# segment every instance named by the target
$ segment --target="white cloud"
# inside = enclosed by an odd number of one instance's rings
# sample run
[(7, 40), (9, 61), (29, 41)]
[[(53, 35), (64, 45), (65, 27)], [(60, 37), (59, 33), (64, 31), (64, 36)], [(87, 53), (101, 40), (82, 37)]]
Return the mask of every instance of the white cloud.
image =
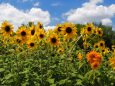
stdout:
[(50, 29), (54, 29), (56, 27), (54, 26), (45, 26), (44, 28), (46, 31)]
[(7, 3), (3, 3), (5, 4), (0, 4), (0, 11), (1, 9), (0, 14), (0, 23), (1, 23), (5, 20), (7, 20), (13, 24), (14, 24), (14, 26), (16, 31), (16, 28), (22, 24), (25, 24), (29, 22), (30, 21), (35, 22), (35, 23), (39, 21), (43, 23), (44, 25), (48, 25), (50, 22), (50, 15), (48, 11), (44, 11), (40, 8), (32, 8), (27, 11), (22, 11)]
[(40, 5), (40, 3), (38, 2), (37, 2), (32, 5), (36, 7)]
[(103, 26), (104, 25), (112, 26), (112, 20), (108, 18), (103, 19), (101, 21)]
[(70, 22), (84, 24), (88, 22), (101, 22), (101, 20), (104, 25), (106, 23), (110, 24), (112, 23), (111, 18), (115, 17), (115, 4), (113, 4), (109, 6), (97, 5), (98, 4), (103, 2), (103, 0), (89, 0), (89, 2), (87, 2), (83, 3), (81, 8), (73, 9), (72, 9), (66, 13), (62, 14), (66, 17), (66, 20)]

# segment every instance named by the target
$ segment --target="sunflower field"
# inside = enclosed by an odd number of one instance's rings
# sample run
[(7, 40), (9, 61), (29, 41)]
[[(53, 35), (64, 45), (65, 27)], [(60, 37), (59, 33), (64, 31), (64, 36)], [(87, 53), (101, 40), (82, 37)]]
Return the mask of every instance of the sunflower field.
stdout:
[(89, 23), (80, 27), (72, 23), (68, 22), (66, 22), (62, 24), (57, 24), (55, 28), (53, 29), (45, 30), (42, 24), (39, 21), (37, 24), (31, 23), (26, 25), (22, 25), (18, 28), (16, 32), (12, 29), (14, 29), (13, 25), (9, 22), (5, 21), (1, 24), (0, 29), (0, 86), (115, 86), (115, 44), (111, 44), (110, 48), (107, 46), (105, 41), (103, 37), (104, 32), (102, 28), (98, 27), (91, 23)]

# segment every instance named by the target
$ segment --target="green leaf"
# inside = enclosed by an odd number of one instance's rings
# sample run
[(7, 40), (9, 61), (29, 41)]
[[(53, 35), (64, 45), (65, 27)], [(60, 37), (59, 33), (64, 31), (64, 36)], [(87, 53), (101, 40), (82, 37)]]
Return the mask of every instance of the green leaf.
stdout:
[(78, 85), (82, 85), (82, 80), (78, 79), (77, 81), (76, 79), (77, 83), (76, 84)]
[(6, 75), (5, 78), (6, 79), (10, 79), (13, 75), (14, 77), (14, 75), (10, 73), (11, 74)]
[(6, 70), (4, 68), (0, 68), (0, 72), (2, 72)]
[(55, 83), (54, 82), (54, 79), (48, 79), (47, 81), (51, 84)]

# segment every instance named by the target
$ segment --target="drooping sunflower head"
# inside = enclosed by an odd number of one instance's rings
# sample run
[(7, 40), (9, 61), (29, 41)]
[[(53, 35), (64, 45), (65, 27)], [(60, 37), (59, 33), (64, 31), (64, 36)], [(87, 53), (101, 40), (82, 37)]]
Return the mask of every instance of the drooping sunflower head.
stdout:
[(4, 36), (5, 35), (11, 35), (13, 32), (13, 25), (8, 22), (9, 21), (4, 21), (1, 26), (1, 30)]
[(50, 35), (48, 41), (50, 43), (55, 46), (58, 46), (60, 42), (58, 35), (55, 33), (54, 33)]
[(75, 25), (71, 23), (66, 22), (66, 24), (65, 22), (62, 28), (62, 33), (65, 35), (67, 35), (67, 38), (71, 38), (77, 34), (77, 29)]

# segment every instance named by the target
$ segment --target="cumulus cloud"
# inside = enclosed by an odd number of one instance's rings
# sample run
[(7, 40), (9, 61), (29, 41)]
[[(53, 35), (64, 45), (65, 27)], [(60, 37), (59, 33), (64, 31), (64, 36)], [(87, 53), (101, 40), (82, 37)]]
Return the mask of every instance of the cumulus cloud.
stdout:
[(22, 24), (25, 24), (31, 21), (36, 23), (36, 22), (40, 21), (41, 22), (45, 25), (48, 25), (50, 22), (50, 13), (48, 11), (44, 11), (40, 8), (32, 8), (27, 11), (23, 11), (16, 8), (8, 3), (4, 3), (0, 4), (0, 11), (1, 9), (0, 14), (0, 23), (1, 23), (5, 20), (6, 20), (12, 23), (13, 24), (14, 24), (15, 29)]
[(83, 3), (81, 8), (73, 9), (69, 11), (66, 13), (64, 13), (65, 18), (66, 16), (67, 21), (73, 22), (76, 23), (84, 24), (90, 22), (101, 22), (102, 20), (102, 23), (107, 25), (111, 25), (112, 21), (111, 20), (114, 16), (115, 18), (115, 4), (113, 4), (109, 6), (98, 5), (98, 4), (103, 2), (103, 0), (89, 0), (89, 2), (85, 2), (84, 5)]

